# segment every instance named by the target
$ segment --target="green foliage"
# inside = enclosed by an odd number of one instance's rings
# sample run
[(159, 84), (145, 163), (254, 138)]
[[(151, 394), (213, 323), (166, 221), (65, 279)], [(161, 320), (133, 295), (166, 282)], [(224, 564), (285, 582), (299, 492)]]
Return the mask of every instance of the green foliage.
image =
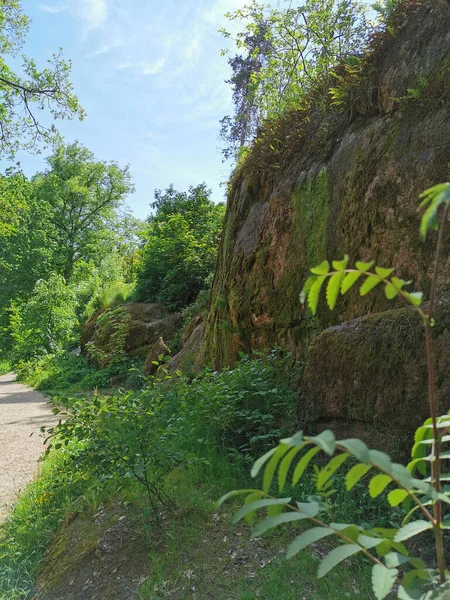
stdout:
[(0, 151), (3, 156), (13, 157), (18, 150), (37, 151), (41, 143), (52, 143), (59, 139), (55, 125), (47, 126), (37, 120), (37, 112), (47, 109), (54, 120), (77, 117), (81, 120), (85, 114), (73, 92), (69, 77), (71, 69), (71, 63), (64, 60), (61, 49), (48, 60), (48, 66), (42, 70), (37, 69), (36, 61), (22, 54), (22, 77), (7, 64), (7, 58), (15, 59), (23, 47), (30, 22), (29, 18), (23, 13), (19, 0), (4, 0), (0, 7), (0, 81), (2, 133), (0, 143)]
[[(222, 121), (222, 138), (229, 144), (224, 153), (228, 156), (252, 139), (262, 121), (279, 115), (290, 108), (297, 109), (310, 91), (325, 82), (321, 97), (326, 101), (329, 87), (328, 78), (338, 63), (352, 67), (353, 61), (362, 55), (368, 40), (369, 27), (366, 21), (364, 4), (356, 0), (307, 0), (301, 3), (294, 2), (285, 8), (274, 8), (255, 1), (227, 16), (229, 20), (243, 25), (243, 30), (237, 33), (234, 40), (240, 53), (228, 61), (233, 71), (231, 80), (235, 110), (234, 117), (225, 117)], [(335, 101), (343, 102), (343, 98), (335, 93)], [(222, 33), (227, 39), (232, 35), (224, 29)]]
[(53, 410), (66, 418), (55, 427), (48, 430), (51, 440), (47, 448), (47, 453), (53, 447), (57, 449), (75, 439), (84, 447), (77, 457), (78, 467), (97, 476), (101, 481), (133, 477), (145, 487), (150, 505), (153, 509), (157, 502), (163, 502), (163, 485), (164, 477), (183, 457), (180, 453), (173, 450), (173, 435), (165, 426), (162, 416), (164, 409), (164, 395), (159, 391), (151, 389), (147, 393), (119, 392), (111, 397), (103, 397), (95, 396), (91, 402), (79, 401), (74, 402), (69, 411)]
[[(445, 598), (448, 593), (448, 572), (445, 566), (443, 531), (448, 528), (442, 507), (450, 504), (450, 489), (447, 484), (448, 475), (442, 474), (441, 467), (450, 456), (450, 412), (442, 416), (436, 416), (434, 360), (431, 333), (439, 259), (450, 205), (450, 184), (446, 183), (423, 192), (420, 208), (425, 208), (420, 228), (421, 236), (424, 240), (430, 230), (439, 229), (430, 301), (426, 312), (421, 308), (422, 294), (403, 291), (408, 282), (392, 275), (393, 269), (374, 266), (374, 262), (357, 262), (354, 269), (347, 268), (349, 258), (332, 262), (332, 270), (327, 259), (312, 269), (301, 295), (301, 302), (307, 301), (312, 312), (316, 312), (321, 291), (326, 281), (326, 299), (330, 310), (334, 309), (339, 294), (344, 294), (362, 279), (360, 294), (365, 295), (382, 283), (387, 298), (403, 297), (420, 315), (423, 321), (427, 343), (429, 404), (431, 417), (416, 432), (410, 460), (407, 466), (393, 462), (384, 452), (369, 449), (360, 439), (336, 440), (332, 431), (327, 430), (314, 437), (309, 437), (300, 432), (283, 441), (256, 461), (251, 472), (254, 478), (263, 469), (263, 481), (261, 490), (238, 490), (224, 496), (218, 503), (241, 493), (246, 496), (244, 504), (236, 513), (235, 521), (245, 516), (252, 518), (260, 509), (267, 509), (267, 517), (254, 529), (256, 535), (287, 522), (310, 520), (316, 527), (300, 534), (287, 550), (290, 557), (323, 537), (336, 536), (338, 544), (320, 563), (317, 576), (321, 578), (348, 557), (360, 553), (373, 562), (372, 587), (377, 600), (383, 600), (398, 586), (398, 598), (407, 599)], [(344, 478), (348, 491), (365, 481), (372, 499), (387, 493), (387, 501), (394, 509), (400, 505), (407, 512), (400, 527), (381, 528), (334, 522), (330, 498), (335, 492), (331, 487), (331, 479), (350, 457), (355, 462)], [(321, 452), (330, 457), (324, 466), (315, 467), (315, 492), (300, 503), (292, 497), (277, 499), (271, 493), (277, 475), (279, 493), (283, 493), (290, 473), (293, 487), (298, 485), (312, 459)], [(435, 538), (437, 566), (427, 566), (423, 560), (412, 556), (404, 542), (431, 530)], [(443, 212), (440, 229), (437, 222), (440, 208)]]
[(120, 305), (113, 308), (107, 309), (96, 318), (96, 322), (100, 328), (106, 323), (108, 328), (107, 342), (100, 348), (95, 345), (95, 342), (91, 341), (86, 344), (86, 352), (90, 359), (94, 359), (96, 366), (103, 368), (107, 367), (114, 372), (119, 371), (120, 373), (121, 368), (127, 365), (128, 361), (126, 350), (126, 340), (128, 332), (130, 319), (130, 315), (125, 307)]
[(74, 329), (77, 323), (75, 311), (76, 307), (76, 300), (74, 290), (65, 284), (64, 280), (60, 275), (52, 274), (48, 280), (38, 280), (30, 298), (26, 303), (12, 306), (11, 315), (11, 336), (13, 340), (12, 359), (15, 364), (47, 354), (59, 352), (74, 341)]
[[(399, 560), (403, 566), (403, 576), (400, 580), (403, 592), (413, 594), (420, 584), (417, 571), (426, 572), (423, 561), (410, 555), (402, 542), (433, 528), (435, 520), (427, 507), (440, 502), (450, 504), (449, 493), (437, 493), (429, 478), (416, 478), (413, 473), (417, 465), (417, 455), (423, 442), (416, 443), (412, 453), (412, 460), (407, 467), (392, 462), (388, 456), (376, 450), (371, 450), (360, 440), (335, 440), (331, 431), (327, 430), (315, 437), (304, 436), (301, 432), (290, 438), (284, 439), (277, 448), (271, 450), (255, 463), (252, 473), (254, 477), (264, 468), (263, 490), (238, 490), (223, 497), (220, 503), (235, 495), (242, 493), (248, 497), (245, 505), (236, 513), (235, 520), (267, 507), (267, 517), (255, 528), (254, 535), (258, 536), (270, 529), (287, 522), (310, 520), (316, 527), (300, 534), (289, 547), (287, 553), (289, 558), (323, 537), (336, 536), (341, 543), (324, 558), (319, 567), (318, 577), (322, 577), (343, 560), (359, 552), (363, 553), (375, 563), (373, 572), (374, 590), (376, 597), (382, 599), (386, 597), (400, 576), (397, 568)], [(399, 529), (364, 528), (360, 526), (335, 523), (331, 520), (330, 507), (323, 492), (323, 484), (335, 473), (350, 456), (358, 461), (346, 476), (348, 490), (370, 470), (380, 471), (365, 482), (373, 499), (385, 491), (388, 485), (398, 486), (387, 495), (391, 506), (397, 505), (398, 497), (392, 496), (393, 492), (402, 493), (402, 504), (407, 507), (412, 502), (426, 518), (408, 522), (411, 512), (404, 518), (403, 525)], [(284, 490), (288, 473), (292, 473), (292, 485), (297, 485), (308, 464), (319, 451), (333, 457), (318, 472), (315, 495), (297, 503), (290, 498), (275, 499), (270, 492), (277, 476), (280, 493)], [(438, 427), (441, 432), (441, 459), (447, 456), (448, 448), (443, 442), (450, 423), (450, 413), (439, 418)], [(425, 581), (429, 583), (439, 582), (439, 570), (427, 568)], [(417, 431), (416, 438), (431, 430), (431, 418)], [(274, 506), (280, 506), (287, 511), (277, 515), (271, 514), (270, 508)], [(419, 460), (431, 462), (435, 457), (431, 453)]]
[(95, 293), (86, 305), (85, 312), (86, 316), (88, 317), (97, 312), (104, 312), (109, 308), (113, 308), (120, 304), (123, 304), (130, 300), (134, 291), (134, 285), (129, 283), (125, 283), (121, 281), (117, 281), (105, 286)]
[(142, 252), (142, 262), (138, 269), (136, 285), (136, 296), (138, 300), (160, 302), (169, 308), (178, 310), (191, 304), (205, 286), (207, 278), (214, 270), (216, 259), (218, 238), (221, 228), (224, 211), (223, 204), (215, 205), (209, 198), (210, 192), (203, 183), (196, 187), (190, 187), (188, 193), (180, 193), (170, 186), (164, 194), (160, 191), (155, 191), (155, 202), (151, 205), (155, 212), (149, 219), (150, 224), (147, 241)]
[(60, 145), (47, 160), (49, 168), (42, 173), (35, 175), (32, 180), (33, 194), (45, 211), (43, 215), (46, 234), (51, 245), (53, 270), (63, 274), (67, 282), (72, 279), (75, 266), (80, 260), (88, 261), (92, 258), (97, 264), (115, 248), (117, 240), (111, 223), (117, 218), (117, 210), (128, 193), (133, 191), (128, 167), (120, 168), (116, 162), (108, 163), (96, 160), (91, 152), (76, 142), (66, 146)]

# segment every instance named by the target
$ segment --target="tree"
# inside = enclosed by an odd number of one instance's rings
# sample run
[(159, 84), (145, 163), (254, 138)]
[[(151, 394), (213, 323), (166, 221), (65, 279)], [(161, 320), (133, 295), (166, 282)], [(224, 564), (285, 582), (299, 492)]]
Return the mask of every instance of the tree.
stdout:
[(77, 323), (76, 314), (76, 300), (74, 288), (66, 285), (64, 280), (60, 275), (52, 274), (48, 280), (38, 280), (28, 301), (24, 303), (13, 305), (11, 313), (11, 336), (13, 340), (13, 361), (29, 360), (36, 357), (62, 350), (74, 339), (74, 329)]
[[(256, 100), (257, 86), (255, 82), (270, 52), (269, 25), (260, 12), (256, 4), (254, 4), (256, 12), (254, 16), (254, 26), (250, 29), (245, 31), (241, 46), (246, 49), (246, 55), (239, 54), (227, 59), (232, 71), (232, 77), (225, 82), (231, 84), (233, 92), (234, 117), (227, 115), (220, 122), (221, 126), (220, 137), (226, 144), (222, 151), (225, 160), (233, 156), (248, 143), (252, 140), (260, 123), (260, 110)], [(227, 32), (223, 30), (224, 36), (228, 36)]]
[[(228, 60), (233, 72), (230, 82), (233, 87), (234, 116), (222, 119), (222, 137), (229, 145), (224, 151), (225, 158), (232, 154), (235, 148), (240, 147), (251, 140), (262, 120), (280, 115), (286, 110), (298, 107), (308, 92), (325, 81), (324, 98), (328, 95), (327, 77), (338, 63), (345, 63), (361, 56), (367, 42), (369, 29), (366, 23), (364, 6), (357, 0), (305, 0), (299, 5), (292, 1), (287, 9), (275, 9), (254, 1), (249, 5), (235, 12), (226, 15), (230, 21), (243, 24), (243, 29), (235, 37), (236, 46), (242, 53)], [(232, 37), (228, 31), (222, 30), (224, 37)]]
[(45, 125), (36, 117), (36, 111), (48, 109), (54, 119), (60, 119), (77, 117), (82, 120), (85, 114), (72, 90), (72, 85), (69, 80), (71, 63), (64, 60), (61, 49), (48, 60), (48, 67), (39, 70), (34, 60), (22, 54), (22, 75), (13, 71), (6, 63), (6, 57), (16, 58), (23, 46), (30, 22), (27, 16), (23, 13), (19, 0), (0, 0), (0, 154), (12, 157), (20, 149), (36, 151), (42, 142), (47, 143), (55, 141), (58, 137), (57, 131), (54, 125)]
[(47, 160), (49, 168), (32, 179), (33, 193), (46, 224), (47, 237), (51, 245), (53, 269), (64, 276), (66, 282), (70, 281), (76, 264), (81, 260), (99, 262), (114, 249), (116, 242), (114, 228), (117, 218), (117, 210), (122, 204), (127, 194), (134, 191), (128, 167), (120, 168), (116, 162), (108, 163), (96, 160), (92, 152), (76, 142), (68, 146), (60, 145)]
[(171, 309), (180, 309), (192, 303), (204, 287), (206, 279), (215, 268), (218, 238), (222, 223), (224, 212), (224, 204), (214, 204), (209, 197), (211, 192), (204, 183), (195, 187), (190, 187), (187, 193), (178, 192), (171, 185), (164, 193), (160, 190), (155, 190), (155, 201), (150, 205), (156, 212), (149, 217), (149, 230), (146, 244), (142, 251), (142, 262), (138, 271), (136, 285), (136, 294), (139, 300), (161, 302)]

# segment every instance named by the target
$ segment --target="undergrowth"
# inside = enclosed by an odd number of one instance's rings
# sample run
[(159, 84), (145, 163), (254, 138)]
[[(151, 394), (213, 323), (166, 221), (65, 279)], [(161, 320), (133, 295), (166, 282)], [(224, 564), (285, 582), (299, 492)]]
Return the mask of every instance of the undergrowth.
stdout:
[[(318, 559), (313, 555), (300, 558), (293, 563), (268, 559), (284, 548), (288, 540), (269, 540), (259, 547), (249, 540), (247, 524), (240, 532), (237, 552), (255, 556), (246, 566), (233, 558), (234, 546), (221, 540), (237, 538), (228, 515), (217, 515), (213, 503), (225, 489), (248, 484), (248, 463), (286, 433), (295, 417), (296, 391), (301, 370), (289, 353), (277, 349), (252, 358), (244, 356), (236, 368), (219, 372), (205, 371), (193, 380), (180, 376), (147, 379), (143, 389), (81, 398), (70, 395), (91, 377), (105, 375), (102, 371), (94, 372), (82, 358), (71, 355), (50, 358), (26, 378), (37, 386), (69, 387), (70, 393), (61, 390), (57, 399), (67, 407), (68, 425), (57, 427), (49, 443), (54, 446), (44, 461), (42, 476), (20, 498), (0, 533), (0, 600), (28, 597), (46, 548), (59, 526), (75, 512), (95, 509), (102, 502), (112, 502), (115, 497), (132, 502), (135, 517), (149, 533), (149, 552), (151, 568), (148, 581), (143, 585), (142, 597), (154, 600), (164, 597), (164, 589), (196, 587), (197, 598), (209, 598), (205, 591), (211, 589), (215, 598), (246, 600), (275, 597), (290, 600), (289, 583), (299, 572), (308, 574), (303, 583), (304, 597), (331, 598), (370, 598), (370, 594), (358, 596), (354, 590), (356, 578), (359, 589), (364, 590), (365, 565), (361, 563), (336, 575), (336, 580), (316, 584), (312, 575)], [(367, 497), (363, 486), (344, 502), (343, 483), (337, 480), (333, 499), (337, 519), (350, 519), (352, 514), (379, 521), (384, 509), (380, 503)], [(130, 427), (133, 421), (124, 414), (127, 410), (148, 410), (153, 434)], [(149, 505), (143, 474), (147, 467), (163, 503), (158, 507)], [(165, 552), (153, 544), (164, 531)], [(219, 575), (211, 580), (211, 574), (221, 566), (217, 556), (225, 557)], [(114, 452), (110, 453), (103, 443), (114, 438)], [(332, 596), (333, 586), (342, 591), (342, 596)], [(158, 517), (166, 513), (171, 516), (165, 520)], [(126, 467), (123, 459), (132, 456)], [(194, 572), (194, 581), (185, 575)]]

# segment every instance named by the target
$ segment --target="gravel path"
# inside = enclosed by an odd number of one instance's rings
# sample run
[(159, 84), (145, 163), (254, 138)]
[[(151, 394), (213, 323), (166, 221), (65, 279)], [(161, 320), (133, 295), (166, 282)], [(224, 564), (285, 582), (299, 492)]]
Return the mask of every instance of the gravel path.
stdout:
[(7, 514), (7, 505), (14, 501), (16, 497), (37, 474), (39, 470), (38, 459), (43, 450), (43, 436), (40, 432), (40, 428), (58, 421), (52, 413), (45, 397), (38, 392), (22, 384), (15, 382), (15, 375), (11, 373), (0, 377), (0, 432), (1, 440), (0, 463), (0, 520)]

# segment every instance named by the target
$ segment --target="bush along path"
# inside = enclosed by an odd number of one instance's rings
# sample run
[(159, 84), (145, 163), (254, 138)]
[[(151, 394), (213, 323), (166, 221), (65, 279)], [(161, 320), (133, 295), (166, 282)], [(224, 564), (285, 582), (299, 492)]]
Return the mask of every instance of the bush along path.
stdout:
[(41, 394), (22, 384), (15, 382), (15, 374), (11, 373), (0, 376), (0, 429), (2, 433), (2, 451), (0, 455), (0, 520), (4, 519), (7, 513), (7, 508), (33, 479), (38, 471), (38, 460), (43, 450), (43, 437), (40, 432), (40, 428), (56, 422), (56, 418), (52, 413), (46, 398)]

